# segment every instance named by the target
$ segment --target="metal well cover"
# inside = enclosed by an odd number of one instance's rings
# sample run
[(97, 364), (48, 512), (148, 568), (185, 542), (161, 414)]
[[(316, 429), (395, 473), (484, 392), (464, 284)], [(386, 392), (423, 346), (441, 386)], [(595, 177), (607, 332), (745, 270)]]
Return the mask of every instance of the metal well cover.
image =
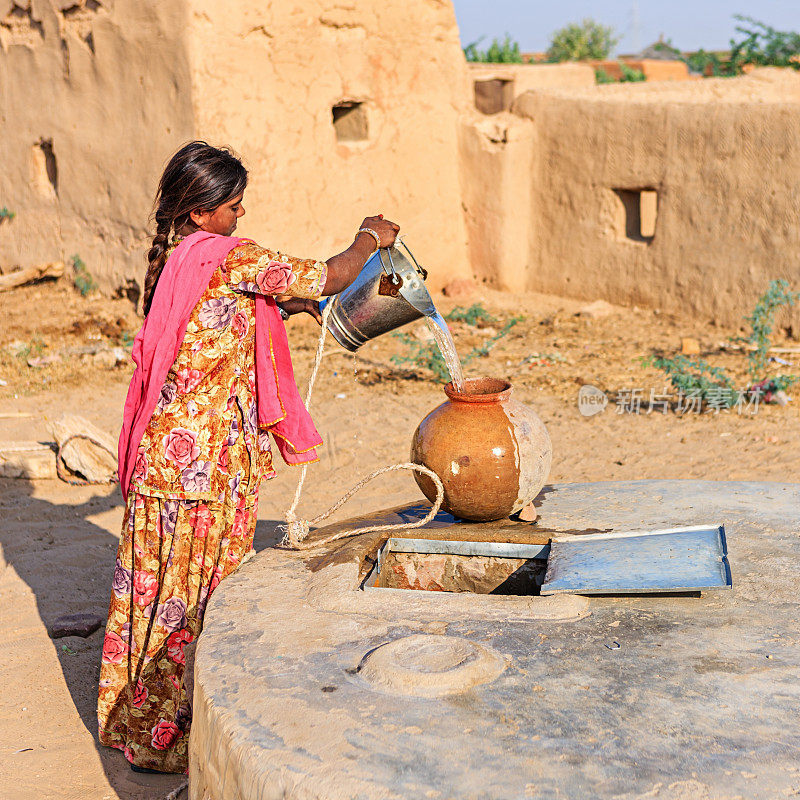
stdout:
[(541, 589), (542, 596), (567, 592), (593, 595), (693, 591), (732, 588), (724, 526), (703, 525), (671, 529), (559, 537), (552, 540), (545, 580)]

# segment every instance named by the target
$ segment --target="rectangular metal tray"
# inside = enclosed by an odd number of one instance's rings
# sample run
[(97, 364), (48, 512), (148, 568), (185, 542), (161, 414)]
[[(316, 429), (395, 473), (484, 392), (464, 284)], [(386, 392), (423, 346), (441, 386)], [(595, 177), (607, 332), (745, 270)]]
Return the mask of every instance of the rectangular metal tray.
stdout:
[(650, 531), (565, 536), (554, 538), (551, 542), (547, 570), (540, 594), (574, 593), (590, 595), (702, 591), (716, 589), (731, 589), (732, 583), (724, 525), (702, 525)]

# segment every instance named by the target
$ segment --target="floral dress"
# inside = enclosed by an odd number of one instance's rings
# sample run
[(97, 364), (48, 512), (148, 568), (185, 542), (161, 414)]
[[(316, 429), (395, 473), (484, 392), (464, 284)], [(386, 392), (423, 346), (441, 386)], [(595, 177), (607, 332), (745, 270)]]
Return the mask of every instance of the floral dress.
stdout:
[(258, 429), (255, 383), (255, 293), (318, 299), (326, 281), (326, 263), (288, 257), (246, 241), (233, 248), (214, 275), (190, 318), (183, 344), (161, 390), (160, 398), (139, 447), (120, 538), (102, 656), (98, 708), (100, 743), (121, 749), (133, 765), (168, 772), (186, 772), (192, 697), (183, 685), (188, 646), (200, 635), (207, 599), (222, 579), (235, 570), (252, 546), (260, 481), (274, 476), (268, 432)]

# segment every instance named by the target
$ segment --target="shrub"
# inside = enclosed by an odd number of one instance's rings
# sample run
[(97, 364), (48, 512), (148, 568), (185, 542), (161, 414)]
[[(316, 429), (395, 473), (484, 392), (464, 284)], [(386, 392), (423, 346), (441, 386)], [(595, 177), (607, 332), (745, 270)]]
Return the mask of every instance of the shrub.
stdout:
[(612, 76), (603, 68), (597, 68), (595, 71), (595, 79), (597, 84), (604, 84), (628, 82), (639, 82), (647, 80), (645, 74), (641, 71), (631, 67), (623, 62), (618, 62), (622, 75), (621, 79), (616, 79)]
[(762, 66), (779, 66), (800, 69), (800, 33), (779, 31), (766, 24), (747, 16), (734, 15), (735, 19), (750, 26), (738, 25), (735, 30), (746, 37), (740, 42), (731, 41), (730, 65), (737, 74), (746, 63)]
[(445, 316), (448, 321), (456, 321), (463, 322), (474, 327), (479, 322), (484, 322), (488, 324), (497, 322), (497, 319), (487, 312), (480, 303), (476, 303), (466, 308), (458, 306)]
[(84, 297), (97, 288), (97, 285), (80, 256), (76, 254), (71, 257), (71, 261), (73, 269), (73, 284)]
[(464, 49), (464, 53), (468, 62), (489, 63), (522, 63), (522, 57), (520, 51), (519, 44), (506, 34), (503, 40), (494, 39), (486, 51), (478, 50), (481, 39), (467, 45)]
[(605, 60), (619, 41), (619, 37), (614, 36), (613, 27), (601, 25), (588, 17), (580, 23), (572, 23), (556, 31), (553, 35), (550, 46), (547, 51), (547, 61), (554, 62), (573, 61), (590, 59), (595, 60)]
[(771, 343), (771, 335), (774, 324), (774, 317), (777, 310), (782, 307), (794, 305), (800, 298), (800, 292), (792, 292), (789, 288), (789, 283), (785, 280), (772, 280), (769, 285), (767, 292), (759, 298), (751, 314), (745, 318), (750, 327), (749, 335), (737, 339), (753, 348), (748, 351), (748, 370), (750, 377), (753, 381), (765, 381), (769, 360), (768, 353)]
[[(775, 393), (786, 389), (800, 381), (800, 376), (788, 375), (768, 375), (769, 361), (768, 351), (771, 345), (771, 336), (776, 311), (781, 307), (794, 305), (800, 298), (800, 292), (791, 292), (787, 280), (772, 280), (766, 292), (758, 299), (751, 314), (745, 317), (750, 326), (750, 335), (734, 339), (747, 345), (748, 371), (751, 384), (750, 391), (757, 389), (761, 391), (766, 402), (770, 402)], [(701, 359), (690, 359), (680, 354), (672, 357), (660, 356), (650, 356), (642, 359), (642, 364), (662, 370), (674, 388), (686, 395), (695, 395), (708, 402), (713, 398), (717, 405), (731, 406), (735, 404), (738, 394), (734, 391), (732, 381), (723, 368), (713, 366)]]

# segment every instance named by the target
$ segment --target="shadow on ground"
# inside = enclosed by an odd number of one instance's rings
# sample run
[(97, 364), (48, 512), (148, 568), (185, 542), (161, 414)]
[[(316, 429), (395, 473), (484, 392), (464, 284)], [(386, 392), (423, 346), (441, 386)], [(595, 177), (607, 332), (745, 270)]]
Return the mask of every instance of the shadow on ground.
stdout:
[[(0, 479), (0, 544), (7, 567), (0, 572), (4, 597), (13, 604), (14, 616), (6, 615), (0, 626), (4, 636), (18, 642), (11, 678), (20, 685), (4, 687), (4, 694), (22, 706), (43, 703), (47, 725), (36, 733), (35, 747), (15, 755), (9, 764), (12, 772), (29, 773), (33, 765), (32, 754), (49, 760), (42, 776), (59, 772), (58, 759), (64, 759), (62, 775), (94, 767), (75, 763), (85, 751), (86, 740), (71, 709), (64, 707), (61, 677), (38, 669), (33, 656), (26, 664), (26, 651), (42, 653), (41, 645), (54, 647), (65, 683), (80, 720), (93, 739), (109, 783), (122, 800), (150, 800), (163, 797), (186, 779), (182, 775), (156, 776), (134, 774), (120, 752), (100, 745), (97, 738), (96, 705), (104, 626), (87, 638), (72, 636), (51, 640), (46, 632), (60, 615), (86, 612), (106, 619), (123, 507), (118, 487), (70, 487), (63, 483)], [(275, 532), (277, 521), (259, 521), (254, 542), (257, 551), (274, 545), (279, 537)], [(55, 797), (54, 786), (42, 786), (42, 796)], [(35, 598), (36, 609), (30, 608), (30, 598), (22, 584), (27, 584)], [(92, 783), (91, 776), (82, 776), (80, 783)], [(97, 775), (95, 786), (103, 783)]]

